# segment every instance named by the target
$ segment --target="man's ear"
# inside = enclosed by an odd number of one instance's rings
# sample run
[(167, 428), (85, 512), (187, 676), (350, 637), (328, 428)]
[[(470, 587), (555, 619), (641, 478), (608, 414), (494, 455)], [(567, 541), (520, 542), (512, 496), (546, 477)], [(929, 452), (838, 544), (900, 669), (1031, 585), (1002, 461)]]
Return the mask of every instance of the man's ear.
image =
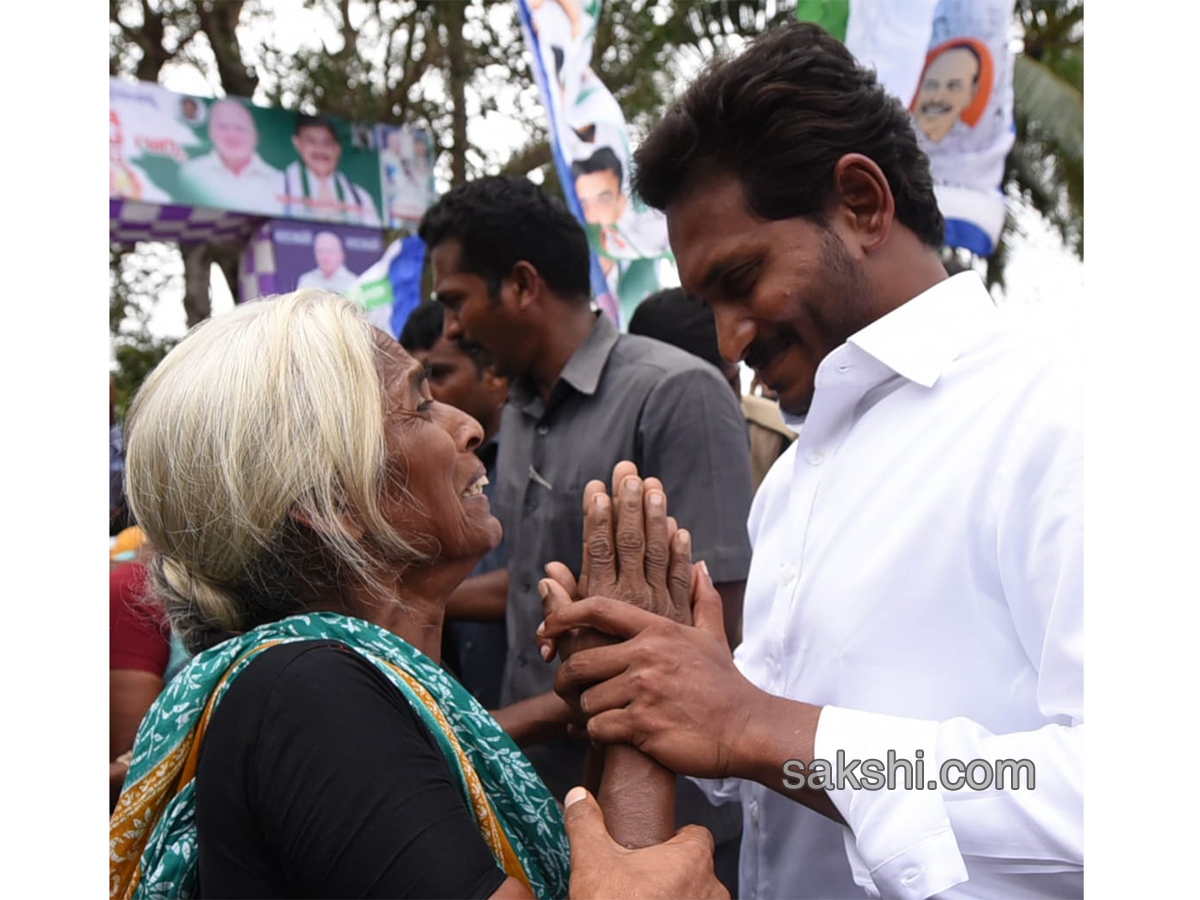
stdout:
[(833, 176), (834, 187), (839, 203), (839, 213), (856, 237), (856, 242), (865, 253), (875, 250), (886, 241), (895, 216), (894, 197), (886, 178), (877, 164), (867, 156), (855, 152), (841, 157), (835, 165)]
[[(327, 517), (313, 516), (309, 510), (296, 506), (288, 513), (294, 520), (316, 533), (323, 534), (336, 530)], [(354, 540), (361, 540), (365, 534), (365, 530), (355, 514), (345, 510), (333, 514), (341, 529)]]
[(513, 267), (509, 274), (508, 279), (512, 285), (518, 309), (524, 309), (531, 305), (538, 297), (541, 285), (541, 278), (535, 266), (524, 260), (520, 260)]

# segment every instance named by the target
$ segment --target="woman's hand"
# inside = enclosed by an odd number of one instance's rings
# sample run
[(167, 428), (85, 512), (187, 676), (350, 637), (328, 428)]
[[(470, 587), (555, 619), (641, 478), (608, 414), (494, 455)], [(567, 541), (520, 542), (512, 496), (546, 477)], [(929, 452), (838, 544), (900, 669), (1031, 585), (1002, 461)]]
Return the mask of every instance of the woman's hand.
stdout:
[[(538, 583), (546, 616), (572, 602), (586, 596), (607, 596), (681, 623), (690, 624), (691, 549), (689, 532), (678, 528), (675, 520), (667, 515), (667, 498), (658, 478), (641, 479), (634, 464), (624, 460), (613, 469), (611, 498), (602, 482), (593, 479), (584, 490), (584, 527), (582, 565), (578, 584), (565, 565), (555, 562), (546, 565), (547, 578)], [(555, 642), (539, 642), (546, 661), (557, 653), (564, 660), (584, 646), (599, 646), (613, 641), (609, 638), (583, 629), (559, 636)]]

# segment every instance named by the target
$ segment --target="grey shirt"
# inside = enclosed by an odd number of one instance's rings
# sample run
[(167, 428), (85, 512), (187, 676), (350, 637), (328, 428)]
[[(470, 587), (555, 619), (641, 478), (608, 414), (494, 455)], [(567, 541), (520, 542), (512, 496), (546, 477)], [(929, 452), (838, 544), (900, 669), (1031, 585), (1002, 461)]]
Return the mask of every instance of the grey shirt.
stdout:
[(748, 436), (738, 400), (714, 366), (684, 351), (650, 338), (620, 334), (606, 316), (600, 315), (586, 340), (569, 360), (544, 403), (531, 382), (523, 378), (513, 382), (500, 431), (494, 511), (503, 524), (510, 582), (506, 611), (508, 648), (501, 699), (503, 705), (550, 690), (556, 665), (543, 663), (533, 638), (543, 614), (537, 587), (548, 561), (561, 561), (578, 575), (582, 553), (582, 497), (585, 484), (594, 478), (609, 483), (614, 464), (625, 459), (635, 462), (641, 475), (661, 478), (668, 500), (668, 512), (692, 533), (693, 559), (704, 559), (715, 583), (745, 580), (751, 552), (746, 525), (752, 494)]

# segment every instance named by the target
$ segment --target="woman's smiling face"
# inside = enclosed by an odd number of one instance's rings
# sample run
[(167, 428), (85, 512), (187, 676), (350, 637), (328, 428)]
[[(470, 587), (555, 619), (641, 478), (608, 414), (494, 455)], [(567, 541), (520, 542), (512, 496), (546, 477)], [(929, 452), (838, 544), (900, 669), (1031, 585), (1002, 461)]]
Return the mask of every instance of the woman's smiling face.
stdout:
[(385, 332), (375, 331), (382, 386), (387, 471), (381, 509), (388, 522), (409, 541), (434, 557), (433, 564), (480, 558), (501, 541), (501, 523), (490, 513), (490, 502), (481, 490), (486, 481), (484, 467), (474, 451), (483, 438), (480, 423), (456, 408), (435, 401), (429, 391), (426, 369)]

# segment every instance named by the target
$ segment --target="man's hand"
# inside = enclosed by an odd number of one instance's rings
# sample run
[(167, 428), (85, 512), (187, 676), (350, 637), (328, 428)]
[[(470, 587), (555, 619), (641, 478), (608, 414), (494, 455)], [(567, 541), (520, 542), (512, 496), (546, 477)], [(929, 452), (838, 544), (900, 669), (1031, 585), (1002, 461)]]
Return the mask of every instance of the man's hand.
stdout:
[(677, 623), (622, 602), (600, 596), (570, 603), (561, 585), (551, 581), (546, 606), (554, 610), (542, 626), (538, 641), (546, 643), (575, 628), (588, 627), (626, 640), (622, 643), (580, 650), (563, 663), (556, 676), (555, 690), (569, 700), (578, 694), (581, 709), (588, 717), (588, 735), (600, 743), (631, 743), (675, 772), (701, 777), (724, 777), (738, 773), (736, 755), (758, 749), (744, 747), (747, 724), (755, 716), (760, 724), (771, 719), (766, 707), (771, 698), (748, 681), (735, 667), (724, 634), (721, 601), (702, 562), (696, 567), (694, 627)]
[(632, 851), (615, 842), (607, 830), (603, 813), (593, 797), (578, 786), (567, 794), (564, 819), (571, 850), (569, 897), (573, 900), (620, 897), (671, 900), (675, 898), (701, 898), (705, 900), (728, 900), (729, 893), (715, 876), (713, 866), (713, 838), (706, 828), (688, 824), (666, 842)]

